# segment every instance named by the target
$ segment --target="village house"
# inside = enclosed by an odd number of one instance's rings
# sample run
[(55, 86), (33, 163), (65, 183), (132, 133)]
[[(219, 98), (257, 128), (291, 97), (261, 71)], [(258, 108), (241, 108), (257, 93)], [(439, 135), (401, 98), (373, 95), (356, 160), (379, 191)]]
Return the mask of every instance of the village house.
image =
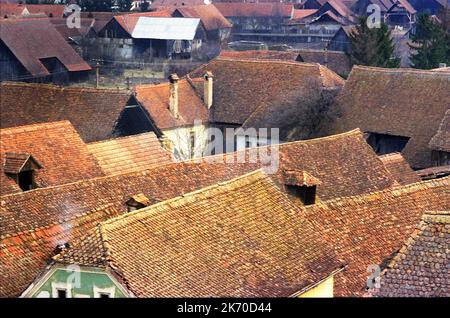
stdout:
[(98, 38), (93, 39), (92, 45), (103, 47), (100, 56), (107, 60), (120, 61), (141, 59), (143, 61), (149, 61), (153, 58), (171, 59), (172, 58), (190, 58), (195, 51), (199, 49), (206, 38), (205, 31), (200, 22), (200, 18), (173, 18), (171, 9), (151, 12), (136, 13), (114, 16), (98, 33)]
[(281, 34), (281, 24), (292, 18), (294, 9), (292, 4), (276, 3), (215, 3), (214, 6), (233, 24), (232, 33), (233, 40), (251, 40), (258, 41), (264, 39), (269, 39), (274, 40), (277, 34)]
[(75, 51), (58, 32), (50, 21), (46, 18), (26, 18), (22, 19), (10, 18), (8, 19), (0, 19), (0, 66), (2, 70), (0, 77), (0, 81), (10, 80), (32, 82), (32, 81), (60, 83), (63, 84), (72, 81), (82, 80), (86, 78), (91, 68)]
[[(195, 70), (188, 75), (201, 96), (205, 96), (205, 87), (202, 76), (208, 72), (213, 75), (212, 80), (213, 84), (210, 112), (210, 122), (226, 136), (226, 128), (241, 128), (236, 137), (226, 138), (220, 150), (216, 148), (216, 153), (233, 149), (241, 149), (247, 147), (255, 147), (280, 141), (270, 138), (271, 128), (279, 128), (279, 140), (283, 141), (305, 139), (314, 137), (319, 124), (315, 111), (322, 107), (326, 108), (328, 103), (343, 85), (344, 81), (337, 74), (318, 64), (300, 63), (276, 60), (240, 59), (217, 58)], [(259, 128), (268, 129), (267, 136), (259, 135)]]
[(376, 279), (370, 280), (374, 265), (379, 265), (382, 272), (388, 263), (401, 247), (403, 243), (413, 232), (425, 211), (448, 211), (450, 207), (450, 177), (421, 182), (354, 197), (341, 198), (324, 202), (309, 206), (301, 207), (302, 213), (310, 222), (316, 226), (323, 239), (335, 248), (335, 254), (347, 264), (345, 270), (335, 276), (334, 282), (335, 286), (333, 294), (337, 297), (361, 297), (366, 295), (368, 290), (375, 287)]
[[(335, 275), (343, 270), (343, 264), (335, 257), (331, 247), (323, 241), (314, 228), (302, 217), (294, 204), (283, 194), (269, 177), (259, 170), (226, 182), (218, 184), (100, 223), (99, 227), (78, 240), (70, 243), (70, 248), (64, 249), (55, 258), (57, 265), (25, 291), (22, 297), (52, 297), (57, 298), (78, 297), (80, 293), (84, 297), (263, 297), (333, 297), (333, 280)], [(81, 267), (81, 284), (78, 288), (66, 284), (68, 271), (58, 265), (76, 265)], [(256, 249), (247, 249), (250, 240)], [(264, 255), (264, 261), (258, 260), (258, 254)], [(208, 280), (203, 276), (208, 270)], [(140, 244), (134, 244), (139, 236)], [(154, 248), (165, 245), (164, 249)], [(108, 244), (103, 240), (108, 237)]]
[(212, 43), (217, 42), (220, 44), (225, 44), (229, 37), (231, 31), (232, 25), (213, 4), (208, 5), (190, 6), (183, 6), (176, 8), (172, 15), (174, 17), (195, 18), (199, 18), (206, 33), (206, 38), (208, 42)]
[(53, 186), (96, 177), (103, 176), (103, 171), (74, 128), (68, 121), (47, 123), (0, 129), (0, 195), (18, 192), (27, 191), (37, 188)]
[[(44, 269), (58, 246), (70, 242), (88, 230), (94, 228), (99, 221), (138, 209), (241, 176), (264, 167), (261, 161), (253, 163), (248, 160), (242, 162), (226, 160), (227, 156), (241, 156), (237, 153), (224, 155), (223, 161), (192, 161), (160, 165), (153, 168), (85, 180), (64, 185), (2, 196), (0, 206), (2, 235), (0, 243), (0, 297), (15, 297), (20, 295)], [(358, 195), (394, 187), (397, 183), (381, 161), (363, 139), (363, 135), (358, 130), (343, 134), (314, 140), (294, 142), (278, 146), (280, 154), (279, 171), (271, 177), (298, 207), (345, 196)], [(104, 213), (98, 210), (102, 208), (108, 208)], [(29, 245), (30, 239), (38, 243)], [(29, 217), (32, 212), (33, 218)]]
[[(196, 155), (202, 155), (207, 147), (209, 139), (208, 126), (209, 128), (209, 109), (211, 105), (206, 103), (197, 92), (191, 82), (186, 78), (180, 79), (176, 74), (172, 74), (169, 78), (169, 82), (155, 85), (137, 85), (135, 88), (135, 95), (140, 105), (135, 107), (143, 107), (148, 114), (149, 119), (155, 128), (155, 133), (166, 141), (166, 146), (174, 155), (179, 160), (186, 160), (192, 158)], [(207, 74), (203, 80), (206, 86), (211, 85), (205, 91), (206, 95), (212, 89), (212, 83)]]
[(377, 297), (450, 297), (450, 282), (448, 278), (448, 246), (450, 246), (450, 210), (444, 211), (426, 211), (414, 231), (386, 268), (381, 274), (378, 288), (373, 291), (373, 295)]
[(408, 0), (408, 1), (418, 13), (427, 13), (431, 15), (435, 15), (439, 13), (445, 8), (446, 8), (446, 2), (448, 2), (448, 0)]
[[(335, 114), (337, 118), (334, 127), (329, 130), (333, 133), (358, 127), (366, 133), (367, 141), (379, 155), (394, 152), (401, 152), (410, 165), (415, 169), (427, 168), (434, 165), (445, 164), (445, 152), (440, 154), (432, 151), (428, 146), (434, 135), (439, 140), (440, 132), (439, 128), (449, 108), (450, 92), (450, 77), (448, 73), (431, 71), (404, 69), (386, 69), (370, 67), (354, 66), (346, 83), (336, 100)], [(446, 127), (444, 122), (443, 132)]]
[(353, 25), (351, 26), (342, 26), (334, 35), (330, 40), (327, 46), (328, 50), (333, 51), (341, 51), (345, 53), (350, 53), (352, 47), (350, 38), (351, 32), (352, 32), (356, 29)]

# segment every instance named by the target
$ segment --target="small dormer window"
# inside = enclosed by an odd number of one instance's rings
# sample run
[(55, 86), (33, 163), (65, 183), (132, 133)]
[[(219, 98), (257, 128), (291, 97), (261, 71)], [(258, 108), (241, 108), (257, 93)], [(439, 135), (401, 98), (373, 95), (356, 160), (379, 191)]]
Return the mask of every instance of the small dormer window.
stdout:
[(144, 208), (150, 205), (151, 204), (150, 200), (143, 194), (141, 193), (139, 194), (134, 196), (129, 199), (126, 203), (127, 207), (127, 211), (130, 212)]
[(316, 196), (317, 186), (322, 182), (305, 171), (299, 170), (284, 170), (284, 181), (285, 187), (290, 196), (295, 199), (300, 201), (304, 205), (311, 205), (316, 203)]
[(9, 153), (5, 153), (4, 172), (14, 180), (23, 191), (27, 191), (33, 189), (37, 187), (35, 180), (36, 171), (42, 168), (42, 165), (29, 154)]

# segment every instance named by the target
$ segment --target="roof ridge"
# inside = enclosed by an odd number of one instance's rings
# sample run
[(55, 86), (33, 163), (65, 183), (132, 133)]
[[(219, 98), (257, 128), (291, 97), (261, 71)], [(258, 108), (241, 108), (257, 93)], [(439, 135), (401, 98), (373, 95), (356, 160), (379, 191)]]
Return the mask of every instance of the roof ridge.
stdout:
[(42, 129), (50, 129), (58, 127), (69, 127), (73, 128), (74, 131), (76, 131), (72, 124), (69, 120), (61, 120), (59, 121), (43, 123), (38, 123), (20, 126), (8, 127), (4, 128), (0, 128), (0, 134), (6, 134), (11, 133), (17, 131), (34, 131)]
[(86, 143), (87, 147), (88, 146), (99, 144), (106, 143), (119, 140), (123, 140), (128, 139), (140, 137), (147, 135), (154, 135), (156, 139), (158, 139), (156, 135), (153, 131), (148, 131), (150, 132), (146, 132), (133, 135), (119, 137), (102, 140)]
[(268, 178), (266, 174), (263, 171), (263, 169), (259, 169), (254, 171), (247, 173), (233, 179), (217, 183), (194, 191), (166, 200), (157, 203), (145, 208), (141, 209), (125, 214), (119, 216), (102, 222), (103, 226), (111, 224), (142, 213), (149, 212), (148, 210), (153, 210), (161, 206), (169, 205), (177, 203), (182, 200), (188, 200), (201, 193), (208, 193), (214, 191), (214, 190), (218, 191), (223, 188), (230, 184), (235, 183), (239, 181), (243, 181), (243, 183), (236, 187), (241, 187), (242, 185), (246, 185), (263, 178)]
[(56, 85), (55, 84), (39, 83), (13, 82), (15, 81), (5, 81), (0, 83), (0, 86), (4, 87), (11, 86), (27, 87), (38, 88), (44, 88), (61, 91), (73, 91), (80, 92), (78, 91), (89, 92), (104, 92), (120, 94), (129, 94), (129, 91), (125, 89), (109, 88), (98, 88), (79, 86), (72, 86), (68, 87)]
[(359, 70), (370, 70), (381, 73), (402, 74), (415, 74), (432, 75), (437, 76), (448, 77), (450, 80), (450, 74), (449, 74), (445, 72), (439, 72), (431, 70), (426, 70), (407, 68), (384, 68), (371, 66), (355, 65), (354, 65), (351, 72)]
[(382, 194), (390, 193), (394, 196), (399, 196), (400, 194), (409, 193), (421, 190), (439, 187), (443, 186), (450, 185), (450, 176), (444, 177), (445, 178), (427, 180), (405, 185), (398, 187), (393, 187), (386, 189), (378, 191), (374, 191), (367, 193), (358, 195), (342, 197), (331, 199), (325, 201), (319, 202), (314, 205), (309, 206), (300, 208), (305, 210), (312, 209), (318, 206), (325, 207), (349, 205), (356, 205), (362, 202), (366, 202), (375, 200), (380, 198), (381, 193)]
[[(244, 62), (255, 63), (274, 63), (279, 64), (292, 65), (300, 67), (317, 67), (321, 65), (319, 63), (309, 62), (290, 61), (275, 59), (250, 58), (227, 57), (221, 56), (220, 55), (215, 59), (210, 61), (212, 62), (216, 60)], [(208, 62), (207, 65), (209, 64)]]

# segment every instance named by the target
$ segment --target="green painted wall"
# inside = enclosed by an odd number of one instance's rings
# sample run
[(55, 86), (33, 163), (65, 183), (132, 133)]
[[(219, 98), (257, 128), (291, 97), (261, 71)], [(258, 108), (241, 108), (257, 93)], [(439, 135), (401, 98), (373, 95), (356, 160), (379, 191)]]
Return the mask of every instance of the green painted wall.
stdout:
[[(119, 298), (128, 297), (122, 293), (120, 289), (108, 275), (107, 273), (99, 269), (91, 269), (87, 270), (83, 269), (79, 272), (80, 284), (80, 288), (72, 287), (72, 297), (76, 297), (79, 295), (88, 296), (92, 298), (94, 297), (94, 285), (98, 288), (108, 288), (115, 287), (115, 298)], [(35, 298), (43, 291), (47, 291), (51, 298), (52, 292), (52, 283), (66, 283), (70, 277), (75, 272), (62, 268), (58, 268), (52, 273), (40, 288), (33, 293), (32, 297)], [(72, 279), (72, 284), (75, 285), (75, 283)]]

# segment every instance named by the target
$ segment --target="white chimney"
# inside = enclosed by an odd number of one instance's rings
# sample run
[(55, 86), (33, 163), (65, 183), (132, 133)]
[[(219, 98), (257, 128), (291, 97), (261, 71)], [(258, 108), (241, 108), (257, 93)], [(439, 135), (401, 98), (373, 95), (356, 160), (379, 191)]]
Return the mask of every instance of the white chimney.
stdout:
[(209, 110), (212, 106), (213, 104), (213, 75), (211, 72), (207, 71), (204, 76), (204, 101), (208, 108)]
[(170, 86), (169, 107), (169, 109), (173, 116), (177, 118), (179, 117), (178, 106), (179, 101), (178, 94), (178, 84), (179, 78), (177, 74), (172, 74), (169, 76)]

